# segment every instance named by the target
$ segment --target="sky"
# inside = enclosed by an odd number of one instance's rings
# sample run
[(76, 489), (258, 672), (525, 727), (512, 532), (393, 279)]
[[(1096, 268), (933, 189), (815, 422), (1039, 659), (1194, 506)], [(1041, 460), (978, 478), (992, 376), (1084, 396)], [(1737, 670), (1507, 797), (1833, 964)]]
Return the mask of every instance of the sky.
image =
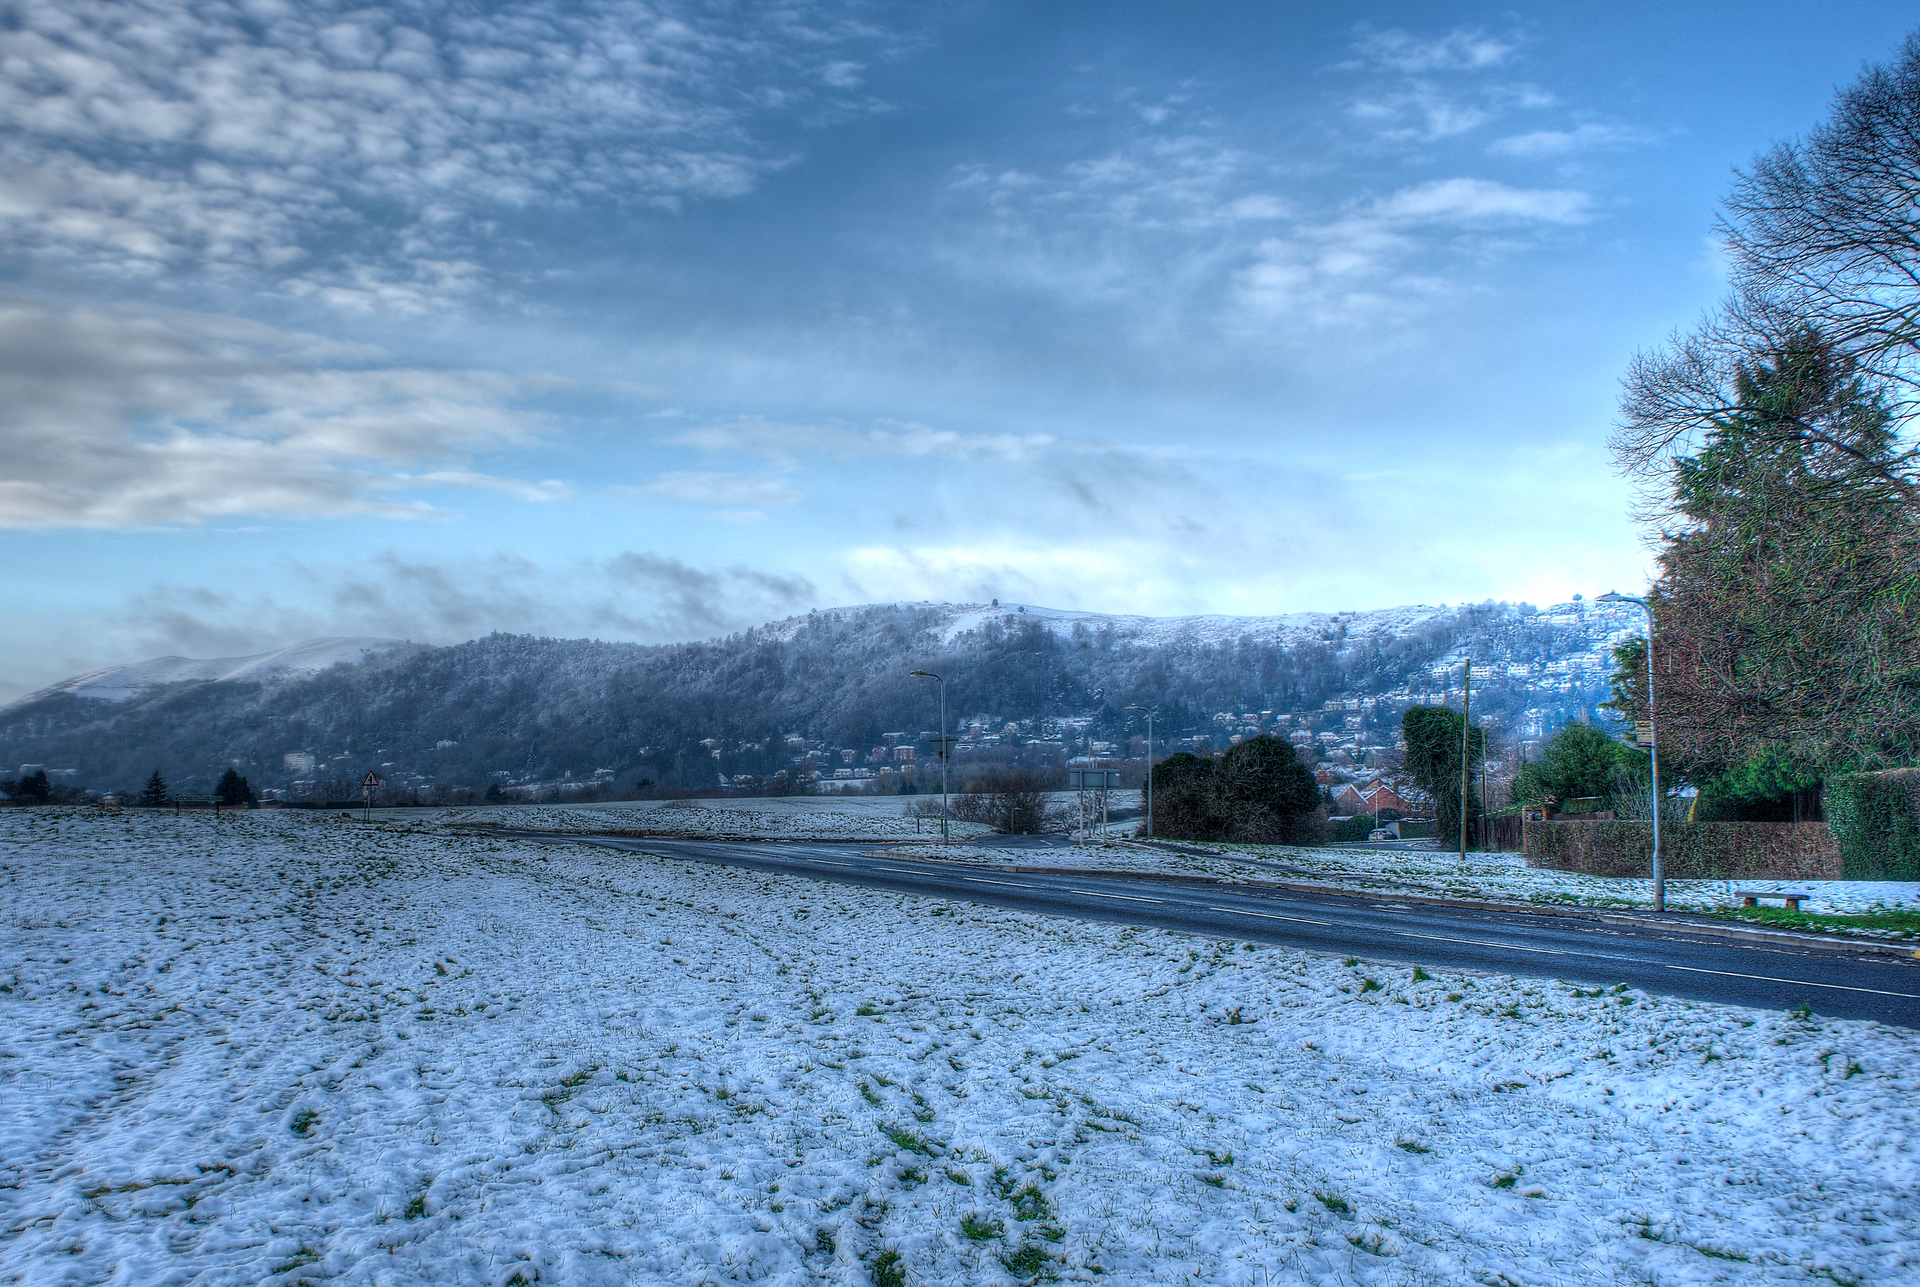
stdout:
[(0, 700), (89, 668), (161, 654), (243, 655), (322, 635), (378, 635), (449, 644), (494, 630), (654, 642), (712, 636), (817, 607), (885, 600), (1004, 601), (1137, 614), (1258, 614), (1500, 599), (1543, 602), (1646, 584), (1652, 561), (1605, 445), (1626, 360), (1699, 316), (1724, 289), (1712, 220), (1735, 167), (1819, 121), (1837, 88), (1894, 51), (1913, 15), (1895, 4), (1474, 4), (550, 3), (0, 0), (0, 671)]

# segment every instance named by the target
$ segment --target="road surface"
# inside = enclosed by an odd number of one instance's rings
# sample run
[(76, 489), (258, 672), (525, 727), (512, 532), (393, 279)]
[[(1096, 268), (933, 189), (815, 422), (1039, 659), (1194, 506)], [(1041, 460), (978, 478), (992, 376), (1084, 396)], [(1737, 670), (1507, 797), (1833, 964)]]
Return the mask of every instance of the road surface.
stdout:
[(1753, 1007), (1785, 1009), (1808, 1003), (1816, 1013), (1920, 1028), (1920, 963), (1883, 953), (1838, 951), (1826, 946), (1712, 935), (1680, 922), (1670, 925), (1446, 906), (1388, 896), (1309, 892), (1158, 879), (1133, 875), (1049, 874), (888, 857), (883, 843), (751, 842), (627, 838), (502, 829), (498, 834), (556, 843), (582, 844), (819, 879), (914, 895), (959, 899), (1033, 913), (1157, 928), (1387, 962), (1557, 978), (1587, 984), (1623, 983), (1655, 993)]

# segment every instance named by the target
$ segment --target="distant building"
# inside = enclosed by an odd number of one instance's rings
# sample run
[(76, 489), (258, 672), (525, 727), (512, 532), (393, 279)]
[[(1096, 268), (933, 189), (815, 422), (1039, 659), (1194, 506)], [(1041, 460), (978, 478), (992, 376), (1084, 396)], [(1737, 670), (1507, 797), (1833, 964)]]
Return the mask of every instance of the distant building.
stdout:
[(316, 767), (316, 758), (313, 754), (304, 752), (290, 752), (283, 755), (283, 765), (286, 769), (299, 773), (311, 773)]

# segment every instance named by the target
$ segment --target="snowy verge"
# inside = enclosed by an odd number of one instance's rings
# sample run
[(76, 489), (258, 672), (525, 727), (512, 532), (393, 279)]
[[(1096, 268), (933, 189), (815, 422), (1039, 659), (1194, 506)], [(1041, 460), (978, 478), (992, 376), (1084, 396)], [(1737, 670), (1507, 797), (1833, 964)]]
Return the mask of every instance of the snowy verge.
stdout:
[(1869, 1023), (1827, 1021), (1501, 976), (1425, 972), (607, 851), (562, 849), (410, 825), (291, 813), (185, 818), (33, 810), (0, 816), (0, 1279), (35, 1281), (867, 1284), (899, 1270), (907, 1283), (1279, 1283), (1895, 1282), (1920, 1275), (1920, 1034)]

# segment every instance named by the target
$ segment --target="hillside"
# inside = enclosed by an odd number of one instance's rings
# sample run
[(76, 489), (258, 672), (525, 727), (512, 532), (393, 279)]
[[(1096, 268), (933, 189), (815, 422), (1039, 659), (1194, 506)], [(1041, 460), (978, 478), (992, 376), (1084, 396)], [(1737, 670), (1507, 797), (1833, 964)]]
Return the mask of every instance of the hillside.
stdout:
[(1503, 737), (1538, 737), (1604, 699), (1607, 649), (1638, 623), (1628, 612), (1581, 602), (1545, 609), (1492, 603), (1355, 613), (1158, 619), (1057, 611), (1030, 605), (872, 605), (817, 611), (721, 639), (661, 646), (495, 635), (444, 648), (363, 639), (318, 641), (258, 657), (199, 663), (171, 659), (82, 676), (0, 709), (0, 765), (41, 764), (70, 782), (101, 788), (133, 788), (156, 766), (181, 790), (204, 790), (228, 763), (237, 763), (258, 788), (356, 778), (370, 767), (394, 784), (637, 780), (692, 787), (799, 768), (864, 774), (905, 767), (893, 745), (913, 746), (939, 719), (934, 686), (906, 674), (921, 667), (946, 675), (950, 724), (964, 735), (963, 756), (1048, 764), (1074, 753), (1123, 754), (1145, 723), (1126, 706), (1156, 705), (1158, 742), (1199, 739), (1200, 749), (1255, 730), (1316, 739), (1357, 759), (1391, 739), (1401, 708), (1458, 687), (1460, 658), (1475, 659), (1475, 710)]

